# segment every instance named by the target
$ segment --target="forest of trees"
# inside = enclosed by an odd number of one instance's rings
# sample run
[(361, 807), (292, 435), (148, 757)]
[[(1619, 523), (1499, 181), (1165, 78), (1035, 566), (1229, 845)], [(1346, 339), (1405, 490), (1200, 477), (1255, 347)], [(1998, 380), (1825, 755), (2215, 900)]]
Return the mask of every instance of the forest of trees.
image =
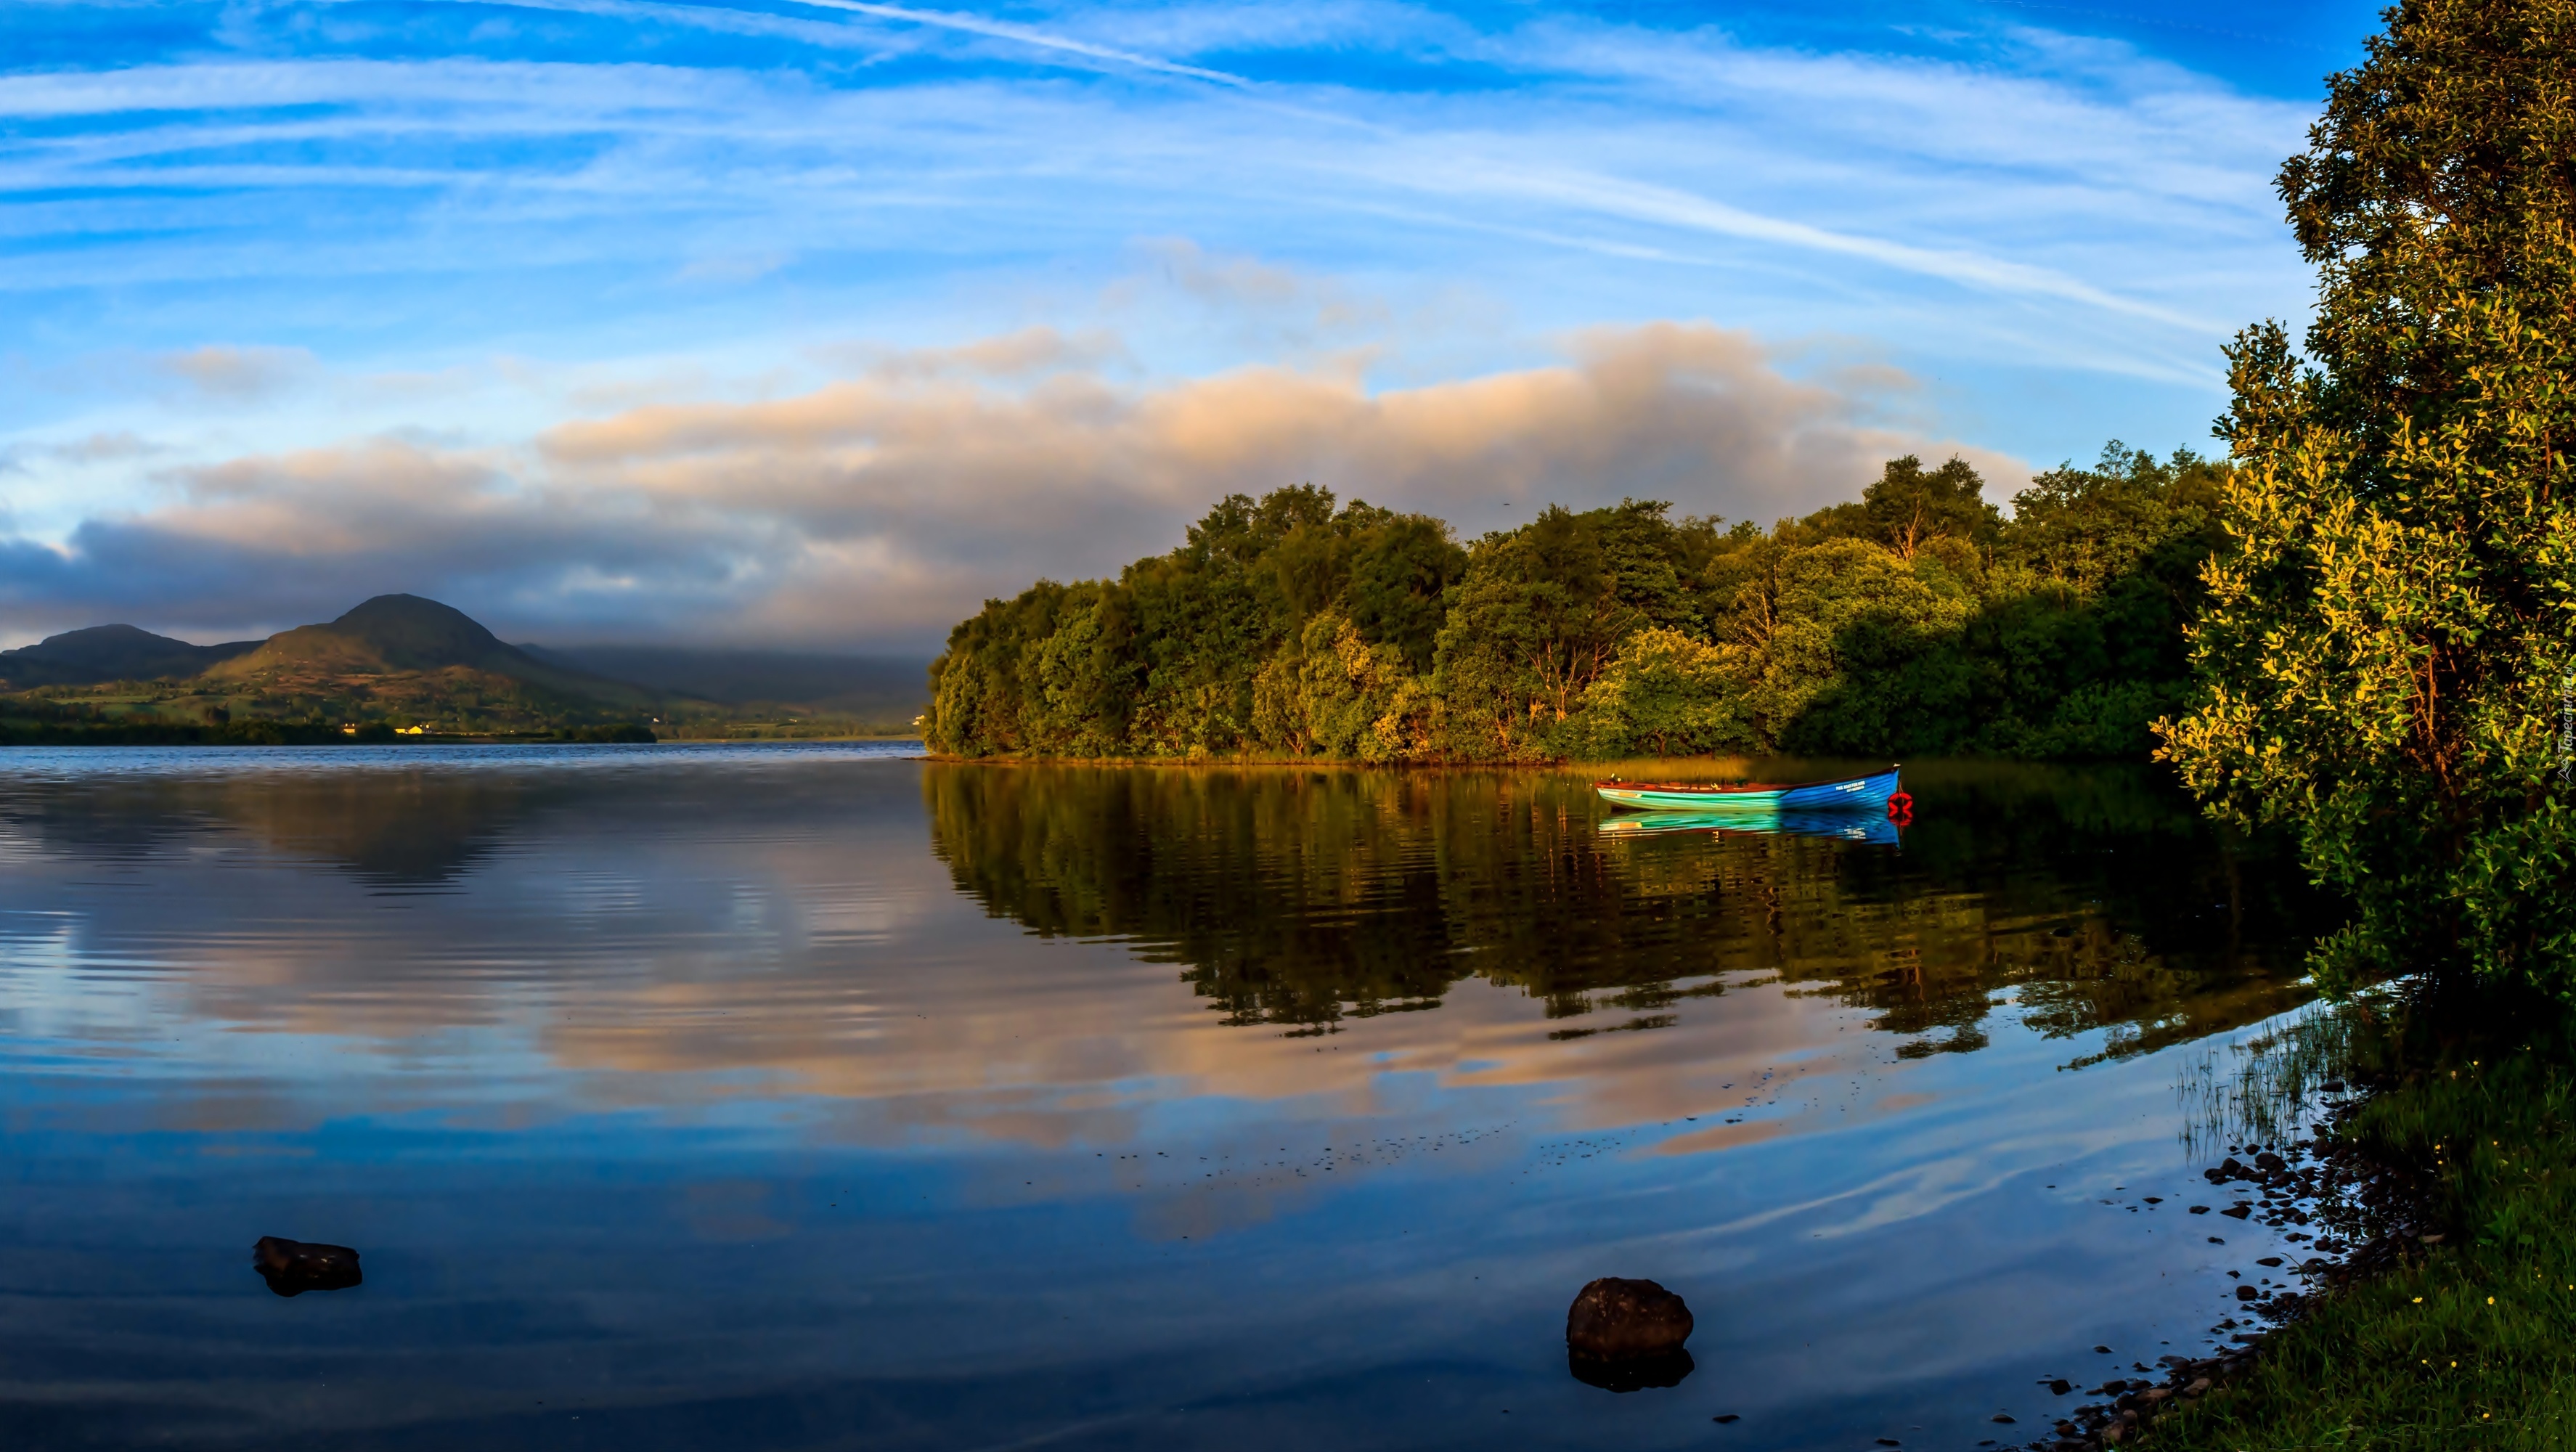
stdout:
[(1552, 506), (1529, 524), (1460, 545), (1442, 520), (1349, 502), (1309, 484), (1220, 501), (1171, 553), (1138, 561), (1113, 580), (1037, 584), (959, 624), (933, 667), (928, 744), (950, 755), (1100, 758), (1329, 758), (1371, 761), (1488, 761), (1769, 752), (1889, 756), (1964, 753), (2034, 757), (2144, 757), (2153, 721), (2184, 706), (2190, 671), (2183, 628), (2198, 608), (2201, 567), (2221, 539), (2216, 513), (2227, 467), (2181, 450), (2164, 460), (2113, 442), (2092, 468), (2064, 466), (2037, 477), (2006, 515), (1982, 499), (1983, 481), (1965, 461), (1891, 460), (1858, 499), (1771, 527), (1672, 516), (1668, 504), (1639, 501), (1579, 513)]

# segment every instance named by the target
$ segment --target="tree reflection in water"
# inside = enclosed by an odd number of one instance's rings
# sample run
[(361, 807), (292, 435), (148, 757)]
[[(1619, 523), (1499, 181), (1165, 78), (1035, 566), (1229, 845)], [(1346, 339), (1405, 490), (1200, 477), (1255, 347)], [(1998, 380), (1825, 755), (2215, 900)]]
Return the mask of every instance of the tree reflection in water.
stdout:
[[(1437, 1007), (1449, 986), (1471, 976), (1523, 989), (1557, 1019), (1626, 1014), (1623, 1022), (1569, 1024), (1565, 1035), (1663, 1025), (1669, 1005), (1764, 981), (1867, 1010), (1907, 1057), (1983, 1047), (1986, 1019), (2008, 998), (2042, 1031), (2065, 1037), (2108, 1028), (2107, 1056), (2125, 1056), (2260, 1019), (2300, 1002), (2299, 951), (2323, 916), (2291, 860), (2268, 844), (2232, 840), (2201, 821), (2180, 793), (2149, 768), (1948, 763), (1908, 769), (1915, 824), (1792, 821), (1770, 831), (1612, 817), (1578, 774), (1551, 772), (932, 764), (923, 775), (935, 849), (964, 893), (1038, 935), (1115, 939), (1168, 963), (1230, 1023), (1330, 1034), (1344, 1019)], [(1821, 775), (1836, 768), (1782, 764), (1773, 772)]]

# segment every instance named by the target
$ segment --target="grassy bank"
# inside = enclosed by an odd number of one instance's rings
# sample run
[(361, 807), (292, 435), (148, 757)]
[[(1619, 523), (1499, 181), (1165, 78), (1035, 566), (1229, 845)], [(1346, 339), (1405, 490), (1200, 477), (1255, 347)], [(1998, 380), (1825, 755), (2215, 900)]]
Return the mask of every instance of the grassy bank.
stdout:
[[(119, 746), (208, 745), (256, 746), (349, 744), (360, 740), (332, 722), (253, 721), (203, 724), (148, 719), (134, 720), (37, 721), (0, 719), (0, 746)], [(379, 723), (363, 739), (363, 745), (397, 740), (391, 727)]]
[(773, 722), (740, 721), (719, 719), (666, 721), (654, 728), (658, 739), (669, 741), (714, 742), (808, 742), (909, 741), (921, 739), (919, 730), (907, 723), (827, 718)]
[(2308, 1314), (2272, 1335), (2251, 1371), (2157, 1423), (2147, 1441), (2152, 1447), (2250, 1452), (2299, 1448), (2576, 1448), (2576, 1071), (2564, 1015), (2543, 1005), (2484, 999), (2420, 1013), (2383, 1045), (2382, 1085), (2341, 1129), (2353, 1155), (2400, 1179), (2439, 1237), (2395, 1266), (2323, 1294)]

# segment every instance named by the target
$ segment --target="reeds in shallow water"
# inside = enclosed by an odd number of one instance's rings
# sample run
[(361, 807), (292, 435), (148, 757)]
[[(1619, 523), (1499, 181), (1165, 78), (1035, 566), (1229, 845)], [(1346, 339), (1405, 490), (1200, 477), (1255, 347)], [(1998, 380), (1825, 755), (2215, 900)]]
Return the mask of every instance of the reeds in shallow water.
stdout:
[(2187, 1061), (2176, 1088), (2184, 1110), (2181, 1134), (2188, 1153), (2203, 1157), (2226, 1145), (2303, 1138), (2314, 1132), (2355, 1078), (2372, 1072), (2384, 1056), (2391, 1003), (2385, 997), (2365, 994), (2338, 1001), (2317, 1001), (2223, 1042), (2207, 1046)]

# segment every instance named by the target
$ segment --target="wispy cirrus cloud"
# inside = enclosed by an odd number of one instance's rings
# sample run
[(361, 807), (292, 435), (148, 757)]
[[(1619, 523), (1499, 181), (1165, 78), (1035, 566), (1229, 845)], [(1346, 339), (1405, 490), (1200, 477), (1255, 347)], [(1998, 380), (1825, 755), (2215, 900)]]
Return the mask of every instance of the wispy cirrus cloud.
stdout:
[(1027, 46), (1040, 51), (1232, 87), (1247, 87), (1253, 84), (1247, 77), (1204, 67), (1188, 65), (1134, 51), (1097, 44), (1036, 27), (990, 19), (971, 13), (843, 0), (791, 0), (795, 4), (905, 23), (947, 29)]
[[(1190, 232), (1228, 243), (1226, 218), (1350, 261), (1354, 230), (1395, 214), (1462, 236), (1511, 237), (1561, 253), (1667, 258), (1725, 271), (1752, 260), (1776, 294), (1903, 290), (1905, 276), (2085, 318), (2074, 335), (2027, 318), (1989, 318), (1966, 338), (2132, 373), (2146, 354), (2208, 381), (2208, 342), (2244, 314), (2237, 296), (2178, 296), (2140, 252), (2193, 260), (2278, 242), (2267, 173), (2297, 138), (2308, 108), (2245, 95), (2112, 46), (2090, 52), (2006, 36), (1957, 56), (1827, 53), (1749, 46), (1715, 30), (1655, 30), (1547, 16), (1495, 31), (1389, 7), (1353, 7), (1285, 33), (1244, 25), (1238, 11), (1073, 12), (1051, 29), (936, 9), (853, 4), (788, 6), (796, 15), (849, 14), (860, 49), (923, 26), (1013, 43), (1020, 58), (1114, 59), (1190, 83), (1142, 88), (1109, 78), (1067, 84), (1008, 77), (1009, 60), (955, 55), (941, 72), (891, 85), (850, 84), (820, 68), (511, 60), (452, 54), (397, 60), (296, 57), (0, 78), (0, 115), (99, 117), (95, 130), (0, 152), (0, 176), (86, 188), (96, 199), (62, 208), (65, 224), (114, 212), (121, 189), (203, 188), (164, 224), (212, 234), (201, 265), (256, 267), (213, 216), (224, 193), (379, 195), (362, 246), (304, 248), (298, 265), (356, 272), (437, 266), (404, 242), (506, 229), (538, 243), (526, 262), (642, 265), (640, 253), (681, 249), (671, 272), (759, 281), (768, 271), (708, 259), (831, 256), (859, 247), (1007, 255), (1039, 230), (1054, 245), (1114, 249), (1139, 217), (1193, 213)], [(1384, 48), (1421, 67), (1476, 66), (1509, 85), (1360, 87), (1220, 72), (1101, 42), (1092, 33), (1127, 22), (1146, 33), (1206, 45)], [(793, 16), (744, 7), (568, 3), (615, 52), (661, 31), (780, 24)], [(1395, 230), (1369, 235), (1378, 266), (1422, 267), (1436, 239)], [(77, 285), (82, 270), (57, 258), (18, 285)], [(1763, 255), (1815, 276), (1788, 288)], [(813, 36), (778, 36), (788, 59)], [(403, 225), (434, 204), (438, 226)], [(763, 246), (729, 246), (756, 224)]]

